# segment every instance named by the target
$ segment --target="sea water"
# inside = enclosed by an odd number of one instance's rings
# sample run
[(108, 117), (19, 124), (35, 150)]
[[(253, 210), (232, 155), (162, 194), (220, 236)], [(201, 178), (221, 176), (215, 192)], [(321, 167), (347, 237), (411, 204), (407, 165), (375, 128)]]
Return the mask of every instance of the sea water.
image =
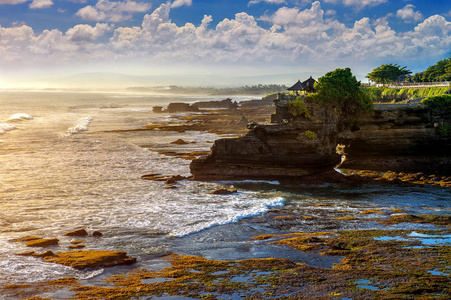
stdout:
[[(86, 249), (126, 251), (143, 265), (155, 255), (169, 251), (218, 259), (234, 259), (283, 255), (294, 260), (314, 261), (310, 256), (296, 255), (294, 251), (268, 248), (265, 242), (249, 240), (252, 235), (298, 231), (307, 232), (326, 230), (365, 229), (378, 227), (375, 222), (343, 222), (333, 218), (345, 210), (362, 218), (375, 216), (358, 214), (365, 209), (387, 209), (400, 208), (409, 213), (448, 214), (451, 202), (449, 190), (435, 187), (408, 187), (369, 185), (345, 187), (327, 184), (317, 186), (301, 185), (281, 185), (276, 181), (267, 182), (253, 181), (208, 183), (184, 180), (178, 183), (176, 189), (166, 189), (163, 182), (141, 180), (142, 175), (152, 173), (189, 176), (189, 161), (159, 154), (163, 150), (190, 151), (207, 151), (219, 136), (202, 132), (135, 131), (151, 124), (166, 122), (182, 122), (176, 115), (152, 113), (152, 106), (164, 106), (172, 102), (186, 102), (220, 100), (224, 98), (214, 97), (109, 93), (2, 91), (0, 95), (0, 286), (5, 284), (34, 282), (71, 276), (81, 279), (95, 278), (103, 273), (104, 269), (79, 271), (64, 266), (42, 262), (40, 258), (17, 256), (17, 253), (31, 251), (23, 244), (11, 240), (31, 236), (60, 239), (60, 245), (52, 251), (65, 251), (71, 240), (63, 234), (84, 227), (88, 232), (101, 231), (102, 238), (85, 237)], [(211, 191), (224, 186), (238, 188), (238, 193), (230, 195), (211, 195)], [(174, 145), (170, 143), (180, 138), (193, 143), (186, 145)], [(322, 257), (325, 261), (314, 262), (317, 266), (333, 264)], [(277, 217), (291, 215), (308, 217), (294, 219)], [(235, 97), (234, 101), (253, 98)], [(399, 225), (392, 228), (408, 227), (413, 225)], [(316, 206), (319, 202), (332, 205)]]

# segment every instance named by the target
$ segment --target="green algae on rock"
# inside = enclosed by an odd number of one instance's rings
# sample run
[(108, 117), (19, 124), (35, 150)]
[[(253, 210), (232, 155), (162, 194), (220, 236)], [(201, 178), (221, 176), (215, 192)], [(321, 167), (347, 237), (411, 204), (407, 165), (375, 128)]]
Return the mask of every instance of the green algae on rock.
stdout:
[(76, 251), (59, 252), (53, 257), (45, 257), (43, 261), (50, 262), (60, 264), (72, 267), (78, 269), (82, 270), (88, 268), (110, 267), (112, 266), (133, 264), (136, 260), (136, 258), (128, 257), (124, 251), (116, 251), (94, 250), (80, 250)]

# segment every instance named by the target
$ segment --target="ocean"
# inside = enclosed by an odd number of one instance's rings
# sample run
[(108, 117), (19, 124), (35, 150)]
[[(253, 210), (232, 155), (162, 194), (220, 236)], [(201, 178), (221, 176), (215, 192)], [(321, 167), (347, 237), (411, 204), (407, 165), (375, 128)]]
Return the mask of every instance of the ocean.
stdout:
[[(103, 234), (102, 238), (88, 238), (86, 249), (101, 250), (120, 250), (138, 258), (138, 264), (150, 268), (155, 261), (155, 256), (168, 252), (196, 255), (217, 259), (261, 258), (278, 256), (325, 267), (337, 261), (326, 257), (313, 257), (279, 245), (270, 246), (250, 238), (258, 234), (334, 230), (376, 229), (380, 227), (377, 222), (344, 222), (337, 218), (345, 211), (360, 218), (374, 218), (380, 214), (362, 213), (370, 209), (379, 210), (388, 214), (396, 209), (413, 214), (449, 214), (451, 197), (448, 189), (437, 187), (384, 185), (375, 183), (347, 185), (283, 185), (276, 181), (201, 182), (185, 180), (178, 183), (176, 189), (166, 189), (163, 182), (142, 180), (141, 176), (149, 173), (189, 176), (189, 160), (158, 154), (162, 151), (208, 151), (219, 135), (202, 132), (134, 131), (150, 124), (165, 122), (181, 122), (172, 115), (152, 113), (152, 106), (165, 106), (171, 102), (187, 102), (221, 100), (227, 97), (209, 96), (154, 95), (126, 93), (0, 91), (0, 287), (6, 284), (36, 282), (72, 276), (95, 284), (108, 275), (120, 272), (130, 267), (80, 271), (64, 266), (42, 262), (40, 258), (17, 256), (17, 253), (31, 251), (23, 244), (11, 240), (31, 236), (60, 239), (60, 245), (50, 249), (55, 252), (66, 250), (71, 240), (63, 234), (84, 227), (88, 232), (99, 231)], [(227, 195), (214, 195), (209, 193), (221, 187), (238, 188), (238, 193)], [(389, 228), (430, 229), (432, 225), (402, 223)], [(170, 143), (178, 139), (194, 142), (186, 145), (175, 145)], [(232, 97), (239, 101), (255, 97)], [(293, 215), (307, 217), (289, 219)]]

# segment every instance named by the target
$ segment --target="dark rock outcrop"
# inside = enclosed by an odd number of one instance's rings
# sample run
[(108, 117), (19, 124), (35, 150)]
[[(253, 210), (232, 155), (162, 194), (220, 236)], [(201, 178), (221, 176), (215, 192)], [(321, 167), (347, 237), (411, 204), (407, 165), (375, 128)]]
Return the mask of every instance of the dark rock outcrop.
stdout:
[(368, 113), (361, 116), (356, 124), (355, 128), (345, 130), (340, 132), (338, 142), (345, 145), (344, 152), (346, 159), (340, 164), (340, 168), (382, 171), (441, 173), (451, 173), (451, 138), (444, 138), (437, 134), (436, 127), (446, 122), (451, 122), (451, 116), (447, 116), (434, 114), (424, 106), (410, 107), (403, 107), (395, 110), (379, 105), (373, 113)]
[[(436, 131), (436, 127), (451, 122), (450, 116), (436, 115), (421, 105), (417, 107), (401, 106), (391, 107), (377, 106), (374, 112), (362, 114), (352, 120), (346, 120), (335, 107), (326, 107), (306, 102), (310, 117), (293, 117), (288, 110), (289, 99), (280, 96), (275, 100), (276, 112), (272, 117), (272, 123), (255, 125), (244, 137), (228, 139), (220, 139), (215, 142), (208, 157), (193, 160), (190, 167), (195, 180), (252, 179), (295, 179), (303, 182), (332, 181), (342, 180), (341, 175), (333, 170), (341, 161), (342, 157), (347, 158), (341, 163), (340, 168), (379, 170), (377, 171), (444, 172), (451, 173), (451, 139), (440, 137)], [(341, 151), (337, 152), (338, 144)]]
[[(335, 150), (339, 117), (332, 109), (328, 109), (313, 105), (309, 105), (311, 118), (307, 119), (303, 117), (286, 124), (265, 124), (257, 125), (243, 137), (231, 139), (221, 139), (216, 141), (209, 157), (193, 160), (190, 167), (195, 180), (244, 179), (278, 179), (311, 176), (330, 171), (342, 160)], [(309, 130), (316, 133), (316, 139), (309, 139), (305, 133)]]
[(77, 237), (83, 236), (87, 236), (88, 234), (88, 232), (83, 228), (84, 229), (80, 229), (69, 232), (63, 235), (66, 236), (79, 236)]
[(171, 113), (180, 112), (195, 112), (199, 111), (198, 107), (194, 105), (191, 105), (187, 103), (170, 103), (167, 108), (167, 112)]

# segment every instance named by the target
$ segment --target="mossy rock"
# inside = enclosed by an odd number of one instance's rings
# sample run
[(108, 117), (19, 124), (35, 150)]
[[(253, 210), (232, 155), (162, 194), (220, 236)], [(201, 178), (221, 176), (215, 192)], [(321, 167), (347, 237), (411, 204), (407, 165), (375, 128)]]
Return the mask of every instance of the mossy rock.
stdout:
[(59, 240), (55, 238), (51, 239), (34, 239), (30, 241), (25, 245), (28, 247), (46, 247), (54, 245), (58, 245)]
[(76, 230), (69, 232), (63, 235), (66, 236), (87, 236), (88, 234), (88, 232), (84, 229), (80, 229)]
[(87, 268), (91, 268), (108, 267), (119, 265), (127, 265), (132, 264), (136, 262), (136, 258), (130, 257), (127, 256), (126, 252), (122, 251), (114, 251), (92, 250), (80, 250), (76, 251), (61, 252), (57, 253), (55, 257), (47, 257), (43, 259), (47, 262), (50, 262), (72, 267), (76, 269), (82, 270)]

